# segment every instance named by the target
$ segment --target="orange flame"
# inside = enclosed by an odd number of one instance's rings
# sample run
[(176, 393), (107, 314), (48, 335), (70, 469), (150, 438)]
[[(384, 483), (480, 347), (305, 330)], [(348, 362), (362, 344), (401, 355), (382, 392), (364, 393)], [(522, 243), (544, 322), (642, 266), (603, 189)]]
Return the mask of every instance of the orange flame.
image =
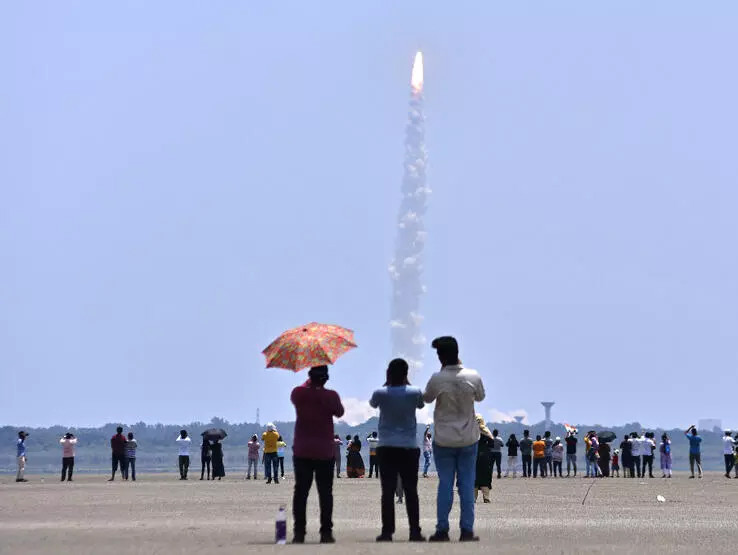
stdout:
[(415, 56), (415, 57), (412, 69), (411, 81), (411, 85), (415, 93), (416, 92), (421, 92), (423, 88), (423, 56), (421, 51), (418, 51)]

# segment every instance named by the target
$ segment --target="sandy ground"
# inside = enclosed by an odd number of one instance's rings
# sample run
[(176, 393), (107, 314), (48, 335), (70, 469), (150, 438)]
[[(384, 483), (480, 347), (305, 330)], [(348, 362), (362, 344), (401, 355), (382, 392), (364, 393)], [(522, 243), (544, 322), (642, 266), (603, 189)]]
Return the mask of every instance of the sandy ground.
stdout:
[[(337, 545), (317, 546), (317, 501), (313, 494), (309, 505), (308, 544), (301, 546), (274, 546), (273, 541), (275, 515), (280, 504), (290, 505), (292, 480), (288, 477), (278, 486), (243, 479), (243, 475), (231, 476), (221, 482), (179, 481), (175, 475), (143, 475), (135, 482), (106, 482), (103, 476), (78, 476), (73, 483), (59, 483), (57, 477), (29, 476), (31, 483), (15, 484), (13, 475), (0, 477), (0, 553), (162, 553), (267, 553), (273, 551), (343, 553), (457, 553), (475, 551), (563, 553), (582, 552), (638, 552), (725, 553), (738, 551), (738, 480), (727, 480), (719, 474), (708, 474), (703, 480), (690, 480), (683, 474), (671, 480), (603, 479), (595, 481), (584, 505), (582, 500), (593, 481), (584, 479), (494, 480), (492, 505), (477, 504), (477, 529), (481, 544), (408, 544), (404, 507), (398, 513), (398, 530), (394, 544), (375, 545), (374, 538), (379, 530), (379, 481), (339, 479), (335, 488), (335, 530)], [(421, 516), (425, 534), (434, 529), (436, 479), (421, 480)], [(454, 507), (452, 523), (458, 522), (458, 506)], [(661, 493), (667, 500), (662, 504), (655, 499)]]

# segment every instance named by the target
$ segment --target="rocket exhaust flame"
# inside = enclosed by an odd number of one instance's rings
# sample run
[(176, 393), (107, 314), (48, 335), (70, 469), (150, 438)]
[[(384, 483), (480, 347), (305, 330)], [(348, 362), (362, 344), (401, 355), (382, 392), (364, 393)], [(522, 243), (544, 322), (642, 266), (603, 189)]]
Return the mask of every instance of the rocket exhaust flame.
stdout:
[(425, 120), (423, 110), (423, 67), (422, 52), (417, 52), (413, 66), (411, 81), (411, 92), (405, 143), (404, 174), (402, 184), (402, 198), (397, 221), (397, 235), (394, 259), (388, 270), (393, 283), (393, 292), (390, 323), (393, 357), (405, 358), (410, 367), (411, 375), (415, 375), (422, 367), (426, 340), (421, 331), (422, 317), (419, 309), (421, 296), (426, 290), (421, 281), (423, 266), (423, 250), (426, 237), (423, 220), (430, 191), (426, 184)]
[(423, 88), (424, 73), (423, 68), (423, 56), (421, 51), (418, 51), (415, 56), (412, 70), (411, 79), (411, 86), (415, 92), (421, 92)]

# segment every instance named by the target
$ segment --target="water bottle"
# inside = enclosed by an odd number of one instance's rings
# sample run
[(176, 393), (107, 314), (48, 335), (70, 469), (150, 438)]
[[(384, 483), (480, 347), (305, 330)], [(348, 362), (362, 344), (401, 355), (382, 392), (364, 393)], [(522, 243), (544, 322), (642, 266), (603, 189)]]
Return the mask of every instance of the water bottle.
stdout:
[(285, 508), (284, 506), (280, 506), (277, 516), (275, 526), (275, 544), (282, 545), (286, 544), (287, 536), (287, 525)]

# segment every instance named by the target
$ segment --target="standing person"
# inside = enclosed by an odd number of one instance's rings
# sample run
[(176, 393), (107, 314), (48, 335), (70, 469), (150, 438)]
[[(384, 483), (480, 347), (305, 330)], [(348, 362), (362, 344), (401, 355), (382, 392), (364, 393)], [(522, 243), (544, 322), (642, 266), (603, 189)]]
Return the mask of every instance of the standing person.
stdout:
[(294, 530), (293, 543), (304, 543), (306, 531), (306, 505), (314, 476), (318, 490), (321, 524), (320, 529), (321, 543), (335, 543), (332, 531), (333, 493), (332, 495), (335, 446), (333, 440), (334, 436), (333, 417), (340, 418), (344, 413), (344, 408), (337, 393), (324, 387), (329, 379), (328, 366), (319, 366), (309, 369), (309, 378), (306, 383), (293, 389), (291, 399), (296, 411), (295, 432), (293, 446), (295, 482), (293, 502)]
[(424, 479), (429, 477), (428, 472), (431, 464), (432, 452), (432, 435), (430, 431), (430, 425), (427, 425), (424, 433), (423, 442), (423, 454), (424, 460), (423, 475)]
[(545, 449), (544, 454), (545, 458), (545, 462), (547, 470), (547, 476), (552, 478), (553, 474), (553, 442), (550, 431), (545, 431), (543, 440), (545, 445)]
[(663, 432), (659, 449), (660, 453), (660, 466), (662, 470), (662, 478), (672, 478), (672, 465), (671, 442), (667, 434)]
[(496, 464), (497, 468), (497, 478), (501, 479), (502, 476), (501, 471), (502, 453), (502, 449), (505, 445), (503, 441), (499, 436), (499, 431), (495, 428), (492, 432), (492, 443), (490, 448), (492, 460), (492, 475)]
[(586, 473), (585, 477), (588, 478), (592, 475), (592, 466), (589, 455), (591, 447), (591, 436), (592, 432), (591, 430), (586, 433), (584, 437), (585, 455), (585, 463)]
[(484, 503), (491, 503), (489, 494), (491, 487), (491, 482), (494, 471), (494, 466), (495, 457), (492, 450), (494, 446), (494, 432), (490, 433), (482, 415), (477, 414), (476, 417), (480, 432), (480, 437), (477, 449), (475, 484), (475, 503), (477, 499), (479, 490), (481, 489)]
[(26, 461), (26, 450), (25, 439), (30, 435), (23, 431), (18, 431), (17, 450), (17, 467), (16, 482), (27, 482), (24, 476)]
[(211, 480), (211, 468), (212, 454), (210, 442), (203, 434), (201, 445), (201, 476), (200, 480), (204, 480), (206, 476), (206, 470), (207, 472), (207, 481)]
[(553, 474), (556, 478), (558, 470), (558, 476), (559, 478), (563, 477), (562, 466), (563, 466), (564, 450), (564, 446), (561, 442), (561, 438), (556, 436), (553, 446), (552, 450), (553, 452), (552, 456), (553, 462)]
[(127, 440), (123, 433), (123, 428), (119, 426), (116, 430), (116, 434), (111, 438), (110, 443), (112, 454), (112, 477), (107, 481), (114, 481), (116, 472), (119, 465), (121, 470), (121, 476), (123, 477), (126, 454), (126, 446)]
[[(280, 435), (277, 442), (277, 456), (279, 465), (280, 475), (281, 478), (284, 478), (284, 464), (285, 452), (287, 445), (283, 440), (282, 436)], [(275, 476), (276, 479), (276, 473)]]
[(369, 451), (369, 463), (370, 469), (369, 474), (369, 478), (372, 478), (373, 471), (376, 471), (376, 479), (380, 478), (379, 477), (379, 471), (377, 455), (377, 446), (379, 442), (377, 431), (373, 431), (366, 439)]
[(699, 478), (702, 479), (701, 452), (701, 445), (702, 439), (698, 434), (696, 426), (692, 425), (685, 431), (685, 435), (690, 443), (689, 452), (690, 473), (691, 472), (690, 480), (695, 478), (694, 471), (695, 463), (698, 470)]
[(258, 468), (260, 444), (258, 437), (255, 433), (247, 444), (248, 451), (247, 458), (247, 480), (251, 480), (251, 471), (253, 466), (254, 481), (258, 479)]
[(633, 465), (636, 471), (636, 475), (638, 478), (642, 478), (641, 457), (641, 447), (642, 443), (639, 436), (638, 436), (637, 432), (632, 432), (630, 441), (631, 445), (631, 453)]
[(334, 458), (335, 462), (336, 478), (340, 479), (342, 453), (343, 442), (338, 434), (335, 434), (334, 439)]
[(358, 435), (355, 435), (349, 444), (348, 451), (346, 474), (348, 478), (363, 478), (365, 475), (365, 467), (363, 459), (361, 455), (361, 449), (362, 445)]
[(225, 476), (223, 447), (218, 438), (213, 440), (211, 447), (212, 481), (217, 477), (219, 481)]
[(599, 469), (598, 465), (599, 453), (599, 441), (597, 435), (595, 431), (590, 431), (590, 446), (589, 451), (587, 454), (592, 469), (592, 473), (591, 477), (595, 478), (600, 477)]
[(620, 453), (620, 449), (614, 449), (613, 453), (611, 465), (611, 471), (612, 469), (611, 476), (613, 477), (617, 476), (618, 478), (620, 475), (620, 464), (619, 459)]
[(507, 453), (508, 456), (505, 477), (508, 477), (511, 469), (513, 473), (513, 478), (517, 478), (517, 460), (519, 445), (519, 443), (515, 435), (511, 433), (506, 444), (508, 450)]
[(641, 448), (642, 454), (642, 474), (645, 479), (646, 469), (647, 467), (649, 478), (654, 478), (653, 473), (653, 468), (654, 454), (656, 446), (653, 432), (646, 432), (642, 438)]
[(723, 439), (725, 467), (726, 470), (725, 477), (729, 479), (731, 478), (730, 473), (734, 465), (735, 440), (732, 438), (732, 434), (731, 430), (725, 430)]
[(576, 430), (569, 430), (565, 439), (566, 447), (567, 475), (569, 478), (572, 467), (573, 467), (573, 476), (576, 477), (577, 473), (577, 462), (576, 462), (578, 438), (576, 436)]
[(127, 434), (126, 449), (126, 479), (128, 479), (128, 474), (130, 470), (131, 481), (136, 481), (136, 465), (137, 449), (138, 445), (133, 433), (132, 431)]
[[(405, 360), (399, 358), (391, 361), (386, 371), (386, 379), (382, 389), (375, 390), (368, 404), (374, 408), (379, 409), (379, 439), (377, 447), (377, 468), (381, 468), (381, 503), (382, 525), (381, 534), (375, 539), (379, 542), (391, 541), (395, 530), (395, 492), (400, 492), (398, 504), (402, 499), (402, 491), (406, 500), (406, 508), (410, 531), (409, 542), (423, 542), (426, 538), (421, 534), (418, 494), (417, 490), (420, 450), (417, 445), (417, 431), (416, 410), (424, 407), (421, 389), (411, 386), (408, 377), (409, 366)], [(376, 439), (376, 432), (371, 436)]]
[(634, 466), (631, 453), (632, 447), (629, 436), (626, 434), (622, 442), (620, 443), (621, 457), (623, 469), (623, 477), (627, 477), (634, 478)]
[(600, 442), (598, 450), (598, 461), (601, 477), (610, 477), (610, 470), (611, 448), (609, 444), (605, 442)]
[(188, 435), (187, 431), (182, 429), (175, 441), (177, 442), (179, 452), (178, 463), (180, 475), (180, 480), (188, 480), (187, 476), (190, 462), (190, 451), (191, 439)]
[(274, 424), (268, 422), (267, 429), (262, 435), (262, 440), (264, 443), (263, 453), (266, 477), (267, 479), (266, 484), (272, 483), (272, 473), (275, 484), (279, 484), (278, 467), (279, 463), (278, 458), (278, 448), (277, 444), (280, 436)]
[(524, 430), (523, 434), (523, 438), (520, 442), (520, 448), (522, 464), (523, 476), (524, 478), (532, 476), (532, 452), (533, 440), (531, 439), (529, 430)]
[(60, 439), (60, 443), (62, 446), (62, 456), (63, 454), (62, 464), (61, 481), (64, 482), (66, 478), (68, 482), (72, 480), (75, 456), (75, 447), (77, 443), (77, 440), (73, 434), (68, 432)]
[(441, 370), (432, 375), (426, 387), (424, 398), (426, 403), (436, 402), (434, 410), (435, 438), (433, 449), (434, 460), (439, 479), (437, 498), (437, 518), (436, 531), (429, 540), (434, 542), (449, 541), (449, 515), (453, 502), (453, 487), (457, 484), (460, 501), (460, 541), (479, 541), (478, 537), (474, 535), (474, 476), (480, 432), (476, 421), (474, 403), (484, 401), (485, 393), (482, 379), (476, 371), (464, 368), (460, 362), (458, 344), (455, 338), (447, 336), (437, 338), (432, 342), (442, 366)]
[(539, 470), (540, 470), (541, 478), (545, 478), (546, 476), (545, 443), (540, 435), (536, 435), (536, 441), (532, 443), (533, 455), (533, 477), (537, 479)]

